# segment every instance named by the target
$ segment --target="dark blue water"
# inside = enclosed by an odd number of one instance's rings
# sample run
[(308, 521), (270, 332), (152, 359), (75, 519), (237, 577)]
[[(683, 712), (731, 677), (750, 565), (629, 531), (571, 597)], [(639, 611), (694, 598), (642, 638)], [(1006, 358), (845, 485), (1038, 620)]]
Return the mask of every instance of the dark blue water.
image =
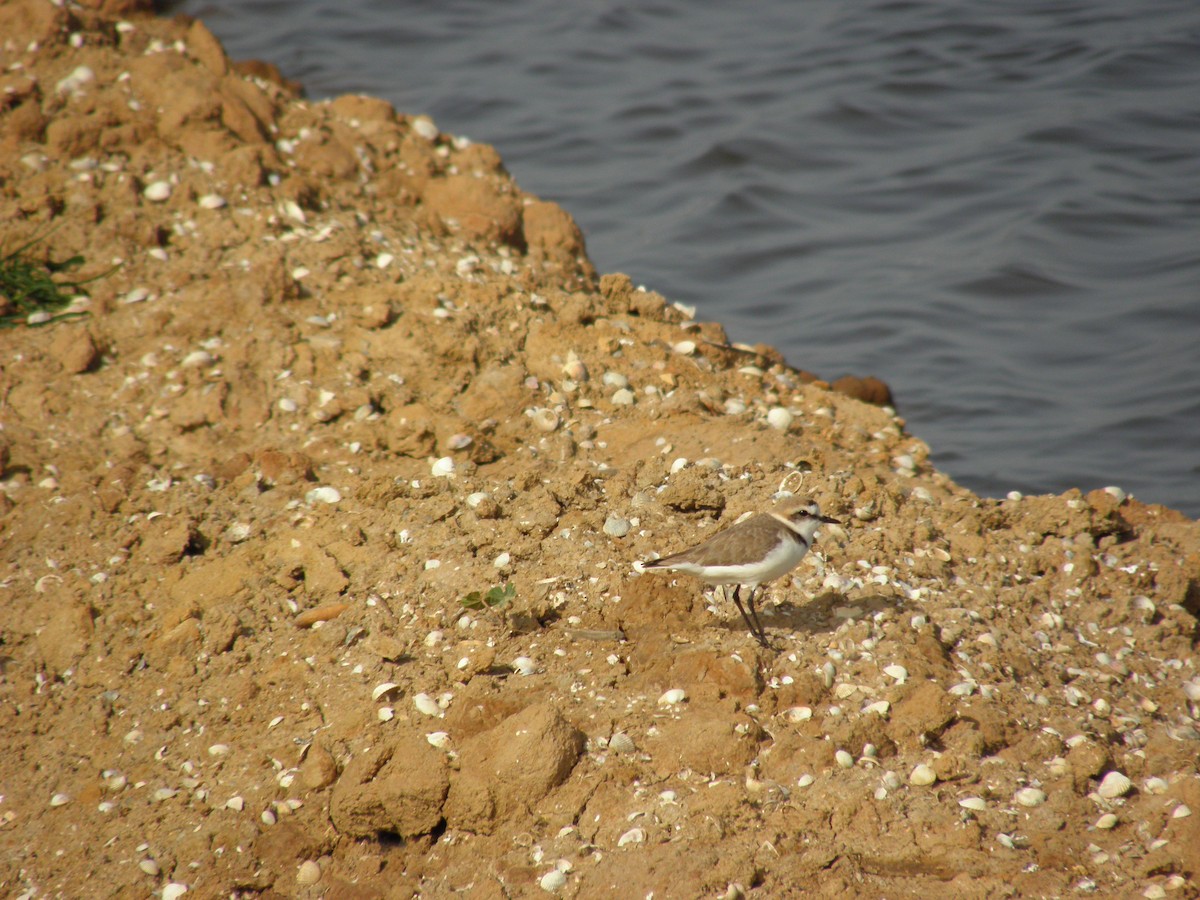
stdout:
[(563, 204), (582, 225), (598, 269), (620, 272), (725, 324), (734, 340), (776, 344), (792, 363), (825, 376), (876, 374), (890, 383), (911, 431), (931, 444), (936, 463), (967, 486), (988, 495), (1121, 485), (1141, 498), (1200, 515), (1200, 5), (1193, 0), (1091, 0), (1084, 2), (764, 0), (751, 4), (685, 2), (394, 0), (186, 0), (170, 8), (202, 17), (235, 57), (269, 59), (317, 98), (358, 91), (387, 98), (405, 113), (429, 112), (444, 130), (496, 145), (523, 188)]

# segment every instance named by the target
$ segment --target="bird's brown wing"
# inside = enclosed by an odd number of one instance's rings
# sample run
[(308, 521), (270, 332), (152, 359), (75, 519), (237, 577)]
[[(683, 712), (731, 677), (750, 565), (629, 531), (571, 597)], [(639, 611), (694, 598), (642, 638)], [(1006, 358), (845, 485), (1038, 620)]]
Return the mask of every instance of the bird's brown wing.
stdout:
[(708, 565), (736, 565), (746, 562), (747, 546), (761, 542), (768, 542), (777, 532), (779, 523), (772, 517), (766, 514), (758, 514), (737, 525), (720, 531), (694, 547), (660, 559), (649, 565), (664, 567), (677, 563), (695, 562), (701, 559)]

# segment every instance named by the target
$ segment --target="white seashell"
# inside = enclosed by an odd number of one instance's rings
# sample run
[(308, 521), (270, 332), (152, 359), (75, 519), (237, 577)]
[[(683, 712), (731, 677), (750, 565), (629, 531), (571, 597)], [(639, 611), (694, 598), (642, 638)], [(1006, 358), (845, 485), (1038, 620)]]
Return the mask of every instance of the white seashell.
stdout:
[(687, 699), (687, 693), (682, 689), (671, 689), (663, 693), (658, 699), (658, 705), (663, 706), (676, 705), (683, 702)]
[(630, 753), (635, 752), (636, 746), (634, 742), (628, 735), (623, 732), (618, 732), (611, 736), (608, 743), (609, 749), (619, 753)]
[(884, 673), (899, 683), (903, 683), (907, 680), (908, 672), (906, 668), (897, 664), (892, 664), (882, 669)]
[(298, 884), (309, 885), (316, 884), (320, 879), (322, 874), (319, 864), (312, 860), (305, 860), (298, 868), (296, 878)]
[(475, 509), (486, 500), (489, 499), (489, 494), (485, 492), (473, 492), (467, 496), (466, 500), (467, 504), (470, 508)]
[(157, 802), (162, 802), (171, 799), (177, 795), (178, 791), (172, 788), (167, 787), (163, 787), (156, 790), (153, 795), (153, 799)]
[(424, 564), (424, 568), (426, 571), (438, 569), (441, 565), (441, 561), (438, 559), (427, 559)]
[(295, 412), (298, 408), (298, 404), (294, 399), (288, 398), (282, 398), (278, 401), (277, 406), (281, 411), (290, 413)]
[(797, 780), (797, 786), (800, 788), (804, 788), (810, 786), (815, 782), (815, 778), (813, 775), (806, 773), (806, 774), (799, 776)]
[(225, 537), (232, 543), (240, 543), (248, 540), (252, 532), (252, 528), (248, 523), (235, 522), (229, 526), (225, 531)]
[(1119, 771), (1111, 771), (1105, 775), (1097, 789), (1099, 796), (1105, 799), (1113, 799), (1123, 796), (1130, 790), (1132, 783), (1130, 779)]
[(1101, 816), (1095, 823), (1095, 828), (1103, 830), (1109, 830), (1115, 827), (1118, 823), (1118, 817), (1114, 814), (1108, 813)]
[(889, 701), (883, 700), (879, 700), (868, 704), (861, 710), (865, 713), (874, 713), (881, 716), (887, 716), (891, 707)]
[(421, 115), (412, 119), (410, 124), (413, 131), (419, 136), (431, 142), (437, 139), (439, 135), (439, 129), (431, 118), (426, 115)]
[(1152, 794), (1160, 794), (1165, 793), (1169, 786), (1168, 782), (1163, 778), (1155, 776), (1147, 779), (1144, 784), (1145, 791)]
[(494, 558), (493, 562), (493, 566), (498, 569), (503, 569), (509, 566), (511, 562), (511, 555), (508, 551), (503, 551)]
[(240, 796), (236, 796), (229, 799), (225, 805), (225, 807), (239, 812), (244, 809), (244, 799)]
[(960, 807), (974, 811), (982, 811), (987, 809), (987, 803), (983, 798), (975, 797), (967, 797), (958, 801)]
[(444, 632), (440, 630), (434, 630), (427, 634), (423, 642), (425, 646), (431, 648), (441, 643), (444, 639)]
[(616, 514), (609, 514), (606, 519), (603, 528), (604, 533), (612, 537), (623, 537), (627, 535), (631, 528), (631, 524), (628, 520), (621, 516)]
[(278, 820), (277, 814), (272, 809), (267, 809), (262, 812), (260, 819), (265, 825), (272, 826), (276, 824)]
[(686, 467), (690, 461), (686, 458), (680, 457), (674, 460), (670, 468), (670, 473), (674, 474)]
[(1006, 499), (1013, 501), (1019, 501), (1023, 499), (1023, 494), (1019, 491), (1009, 491), (1006, 495)]
[(552, 410), (544, 408), (539, 408), (533, 412), (532, 420), (534, 425), (538, 430), (549, 433), (554, 431), (560, 426), (560, 417)]
[(1015, 849), (1016, 844), (1012, 836), (1004, 833), (997, 833), (997, 841), (1003, 846), (1009, 849)]
[(413, 698), (413, 703), (417, 710), (423, 714), (429, 716), (437, 716), (441, 714), (441, 709), (435, 699), (426, 693), (417, 693)]
[(431, 470), (434, 477), (449, 477), (454, 474), (456, 467), (453, 459), (447, 456), (437, 459), (432, 465)]
[(120, 302), (127, 305), (146, 301), (151, 295), (151, 291), (144, 287), (138, 287), (132, 289), (121, 298)]
[(562, 367), (562, 372), (572, 380), (578, 383), (583, 383), (587, 382), (589, 378), (589, 374), (585, 364), (571, 351), (568, 355), (567, 361)]
[(1108, 486), (1103, 489), (1103, 491), (1113, 497), (1119, 504), (1124, 502), (1128, 495), (1125, 490), (1124, 490), (1118, 486)]
[(210, 210), (221, 209), (227, 205), (225, 198), (215, 194), (208, 194), (199, 198), (198, 203), (202, 208)]
[(610, 399), (613, 404), (617, 406), (630, 406), (634, 404), (635, 400), (635, 396), (632, 391), (627, 388), (623, 388), (616, 391)]
[(86, 84), (92, 82), (95, 78), (95, 73), (91, 68), (85, 65), (80, 65), (56, 84), (56, 92), (61, 94), (66, 93), (74, 93), (78, 91)]
[(68, 794), (60, 792), (53, 794), (48, 804), (52, 807), (60, 807), (69, 803), (71, 799)]
[(172, 882), (164, 886), (161, 894), (162, 900), (176, 900), (184, 894), (188, 892), (188, 886), (184, 884), (176, 882)]
[(386, 269), (395, 260), (395, 256), (393, 254), (384, 252), (378, 255), (374, 262), (376, 267), (380, 269)]
[(813, 711), (810, 707), (804, 706), (789, 708), (784, 714), (787, 721), (794, 723), (806, 721), (812, 719)]
[(554, 893), (560, 890), (566, 885), (567, 881), (566, 875), (556, 868), (542, 876), (539, 882), (539, 886), (545, 891)]
[(128, 784), (127, 777), (123, 774), (116, 771), (110, 771), (104, 774), (105, 785), (107, 790), (115, 792), (122, 790)]
[(438, 749), (446, 749), (450, 744), (450, 738), (449, 733), (442, 731), (426, 734), (426, 741), (432, 746)]
[(1194, 679), (1183, 684), (1182, 688), (1189, 701), (1200, 703), (1200, 680)]
[(685, 340), (674, 344), (672, 348), (674, 352), (681, 355), (690, 356), (696, 352), (696, 342), (689, 340)]
[(900, 776), (897, 772), (889, 770), (883, 774), (881, 781), (884, 787), (889, 791), (896, 790), (902, 786), (902, 780)]
[(341, 498), (341, 494), (336, 488), (329, 486), (322, 486), (309, 491), (305, 496), (306, 502), (310, 504), (321, 502), (328, 504), (335, 504), (339, 502)]
[(399, 686), (395, 683), (389, 682), (385, 682), (376, 686), (372, 692), (372, 699), (376, 701), (395, 690)]
[(963, 697), (970, 696), (975, 692), (977, 685), (972, 682), (961, 682), (948, 689), (948, 693), (955, 696), (959, 696)]
[(461, 277), (471, 274), (476, 271), (481, 267), (481, 261), (479, 257), (475, 255), (468, 255), (458, 260), (455, 266), (457, 274)]
[(147, 199), (153, 202), (162, 202), (166, 200), (171, 196), (172, 188), (169, 182), (161, 180), (149, 184), (143, 191), (143, 196)]
[(606, 386), (620, 389), (629, 387), (629, 379), (622, 373), (611, 371), (606, 371), (602, 377), (602, 383)]
[(215, 361), (213, 356), (205, 350), (197, 350), (187, 355), (180, 363), (181, 367), (190, 368), (197, 368), (211, 365)]
[(617, 846), (620, 847), (635, 843), (643, 843), (646, 838), (645, 831), (641, 828), (635, 827), (626, 832), (618, 839)]
[(139, 861), (138, 866), (141, 871), (148, 875), (155, 876), (160, 875), (161, 867), (154, 859), (148, 858)]
[(838, 766), (848, 769), (854, 767), (854, 758), (847, 750), (838, 750), (835, 754), (835, 760)]
[(448, 441), (449, 447), (453, 450), (460, 450), (465, 449), (473, 444), (473, 439), (471, 435), (463, 433), (457, 433), (450, 437)]
[(1172, 812), (1172, 818), (1185, 818), (1191, 816), (1191, 809), (1185, 804), (1180, 804), (1176, 806)]
[(536, 673), (537, 669), (536, 662), (531, 658), (525, 656), (521, 656), (514, 659), (512, 663), (512, 669), (522, 676), (528, 676)]
[(1026, 807), (1035, 807), (1040, 805), (1046, 801), (1046, 795), (1042, 790), (1032, 787), (1026, 787), (1017, 791), (1014, 795), (1014, 801), (1020, 805)]
[(745, 412), (748, 408), (746, 403), (742, 400), (735, 398), (730, 398), (725, 400), (723, 405), (725, 413), (732, 416), (739, 415)]
[(768, 411), (767, 418), (768, 424), (773, 428), (780, 431), (787, 431), (793, 423), (794, 417), (790, 411), (782, 407), (775, 407)]
[(917, 765), (912, 771), (909, 777), (910, 784), (921, 786), (927, 786), (936, 782), (937, 778), (936, 774), (931, 767), (923, 763)]

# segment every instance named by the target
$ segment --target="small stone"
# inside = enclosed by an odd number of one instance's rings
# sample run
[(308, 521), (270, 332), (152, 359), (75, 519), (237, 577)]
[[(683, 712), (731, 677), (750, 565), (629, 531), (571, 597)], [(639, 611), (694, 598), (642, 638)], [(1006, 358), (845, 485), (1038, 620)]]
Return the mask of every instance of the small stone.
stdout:
[(225, 807), (238, 812), (243, 811), (245, 803), (244, 799), (240, 796), (235, 796), (226, 802)]
[(316, 884), (320, 879), (322, 874), (319, 864), (312, 860), (305, 860), (298, 868), (296, 878), (297, 883), (304, 885), (309, 885)]
[(632, 391), (627, 388), (623, 388), (615, 391), (611, 398), (611, 402), (617, 406), (630, 406), (634, 404), (635, 400), (635, 396)]

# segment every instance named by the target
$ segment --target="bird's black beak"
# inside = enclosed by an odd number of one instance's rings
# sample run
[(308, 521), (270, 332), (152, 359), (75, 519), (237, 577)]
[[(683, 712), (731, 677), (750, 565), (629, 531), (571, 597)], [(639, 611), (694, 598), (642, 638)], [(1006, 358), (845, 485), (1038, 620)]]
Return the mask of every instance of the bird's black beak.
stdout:
[(840, 521), (831, 517), (823, 515), (819, 517), (821, 522), (829, 524), (843, 525), (844, 524)]

